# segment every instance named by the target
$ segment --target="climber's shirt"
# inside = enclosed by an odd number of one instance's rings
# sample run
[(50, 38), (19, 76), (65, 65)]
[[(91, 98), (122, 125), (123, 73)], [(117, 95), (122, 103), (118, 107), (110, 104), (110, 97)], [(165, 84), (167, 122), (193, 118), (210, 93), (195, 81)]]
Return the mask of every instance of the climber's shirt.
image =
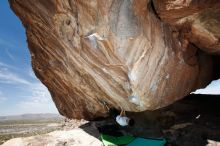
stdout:
[(127, 126), (129, 124), (129, 120), (131, 119), (127, 118), (129, 117), (123, 116), (118, 115), (116, 118), (116, 122), (120, 125), (123, 126)]

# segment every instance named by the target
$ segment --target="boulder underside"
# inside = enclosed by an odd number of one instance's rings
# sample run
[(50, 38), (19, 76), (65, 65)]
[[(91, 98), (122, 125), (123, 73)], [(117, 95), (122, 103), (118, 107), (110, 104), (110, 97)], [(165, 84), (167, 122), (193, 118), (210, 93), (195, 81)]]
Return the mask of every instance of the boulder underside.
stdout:
[(205, 86), (216, 77), (216, 69), (219, 64), (213, 56), (220, 54), (220, 1), (216, 0), (203, 1), (195, 0), (180, 1), (180, 0), (106, 0), (70, 0), (66, 1), (58, 0), (9, 0), (12, 9), (21, 20), (26, 30), (27, 40), (31, 56), (33, 69), (36, 75), (49, 90), (60, 114), (70, 118), (82, 118), (90, 120), (102, 116), (106, 116), (108, 112), (104, 104), (118, 109), (122, 108), (127, 111), (138, 112), (148, 110), (154, 110), (168, 105), (182, 98), (197, 89)]

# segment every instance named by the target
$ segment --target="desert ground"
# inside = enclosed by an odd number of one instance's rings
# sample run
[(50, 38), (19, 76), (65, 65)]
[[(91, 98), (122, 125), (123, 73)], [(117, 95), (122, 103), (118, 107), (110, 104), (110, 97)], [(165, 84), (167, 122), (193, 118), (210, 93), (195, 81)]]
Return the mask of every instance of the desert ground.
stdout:
[(24, 114), (26, 115), (12, 116), (1, 116), (0, 119), (0, 144), (1, 144), (10, 139), (18, 137), (26, 137), (36, 135), (38, 135), (51, 132), (51, 131), (60, 130), (62, 125), (63, 119), (62, 117), (56, 114)]

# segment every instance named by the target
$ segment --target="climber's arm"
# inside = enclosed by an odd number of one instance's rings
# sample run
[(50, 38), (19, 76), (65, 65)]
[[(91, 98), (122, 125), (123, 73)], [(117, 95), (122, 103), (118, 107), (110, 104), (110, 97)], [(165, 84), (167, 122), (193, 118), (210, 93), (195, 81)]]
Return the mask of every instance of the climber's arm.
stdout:
[(125, 111), (126, 110), (123, 110), (122, 106), (121, 109), (120, 116), (126, 116)]
[(123, 116), (126, 116), (125, 110), (123, 110)]
[(122, 117), (124, 113), (124, 112), (121, 108), (120, 116)]

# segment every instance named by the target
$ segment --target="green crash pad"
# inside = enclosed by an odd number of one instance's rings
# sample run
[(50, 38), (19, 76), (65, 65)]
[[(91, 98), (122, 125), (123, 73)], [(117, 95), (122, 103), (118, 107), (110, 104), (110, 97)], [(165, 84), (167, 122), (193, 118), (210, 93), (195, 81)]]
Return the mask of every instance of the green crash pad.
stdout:
[(101, 139), (104, 145), (105, 146), (114, 146), (125, 145), (132, 142), (135, 138), (135, 137), (127, 135), (128, 136), (124, 136), (116, 137), (107, 135), (101, 134)]
[(164, 139), (152, 139), (148, 138), (150, 139), (140, 138), (135, 138), (132, 142), (126, 145), (127, 146), (164, 146), (166, 144), (166, 140)]
[(166, 140), (164, 139), (160, 139), (148, 138), (148, 139), (136, 137), (138, 138), (136, 138), (132, 136), (126, 135), (128, 136), (123, 136), (117, 137), (101, 134), (101, 139), (104, 145), (105, 146), (119, 146), (123, 145), (130, 146), (164, 146), (166, 144)]

